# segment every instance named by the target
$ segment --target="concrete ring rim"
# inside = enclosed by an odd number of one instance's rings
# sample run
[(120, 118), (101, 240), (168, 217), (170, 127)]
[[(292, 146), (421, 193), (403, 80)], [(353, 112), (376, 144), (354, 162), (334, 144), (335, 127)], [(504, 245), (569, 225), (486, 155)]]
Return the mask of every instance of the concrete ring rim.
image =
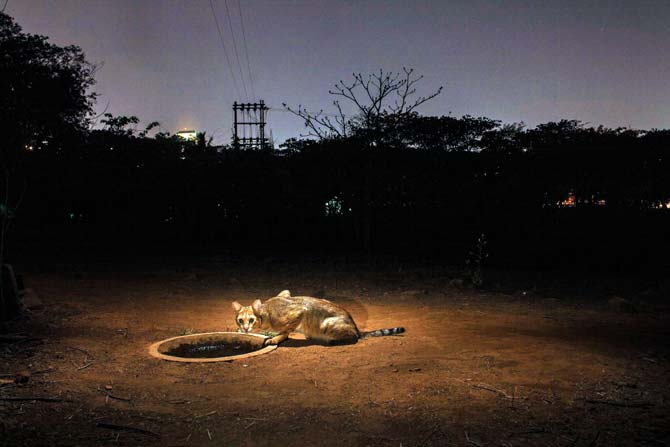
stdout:
[(155, 358), (168, 361), (186, 363), (210, 363), (240, 360), (268, 353), (276, 349), (278, 345), (268, 345), (258, 350), (243, 354), (229, 356), (210, 358), (188, 358), (172, 356), (160, 353), (158, 349), (161, 344), (177, 339), (185, 339), (198, 336), (209, 335), (231, 334), (257, 337), (265, 339), (269, 338), (261, 334), (249, 333), (243, 334), (236, 332), (223, 331), (225, 332), (209, 332), (171, 337), (154, 343), (149, 346), (148, 351), (149, 355)]

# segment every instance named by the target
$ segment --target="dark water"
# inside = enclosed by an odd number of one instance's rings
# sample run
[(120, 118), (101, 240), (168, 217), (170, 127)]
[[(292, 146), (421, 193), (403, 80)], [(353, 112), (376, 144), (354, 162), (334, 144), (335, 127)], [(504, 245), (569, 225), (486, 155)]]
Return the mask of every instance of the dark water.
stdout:
[(254, 346), (247, 342), (209, 342), (197, 344), (183, 344), (166, 352), (166, 355), (185, 358), (214, 358), (227, 356), (245, 354), (260, 349), (260, 347)]

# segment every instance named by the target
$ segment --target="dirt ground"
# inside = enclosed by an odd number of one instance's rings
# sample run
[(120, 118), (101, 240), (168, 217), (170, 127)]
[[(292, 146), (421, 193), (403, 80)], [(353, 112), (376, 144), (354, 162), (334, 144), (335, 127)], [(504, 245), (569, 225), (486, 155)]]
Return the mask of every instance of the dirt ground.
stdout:
[[(620, 305), (609, 292), (589, 297), (534, 287), (473, 291), (439, 269), (406, 269), (401, 266), (368, 268), (344, 264), (297, 264), (269, 260), (239, 263), (232, 260), (212, 259), (189, 262), (157, 260), (140, 265), (104, 264), (25, 268), (24, 283), (38, 294), (45, 307), (8, 328), (15, 337), (0, 343), (0, 446), (62, 445), (175, 446), (217, 445), (222, 446), (520, 446), (669, 445), (668, 362), (668, 307), (626, 296), (635, 306)], [(147, 347), (157, 340), (186, 333), (233, 329), (232, 300), (267, 299), (281, 290), (327, 298), (346, 307), (363, 330), (403, 325), (407, 331), (404, 335), (363, 340), (354, 345), (328, 347), (292, 339), (271, 353), (237, 362), (201, 364), (173, 363), (148, 357)]]

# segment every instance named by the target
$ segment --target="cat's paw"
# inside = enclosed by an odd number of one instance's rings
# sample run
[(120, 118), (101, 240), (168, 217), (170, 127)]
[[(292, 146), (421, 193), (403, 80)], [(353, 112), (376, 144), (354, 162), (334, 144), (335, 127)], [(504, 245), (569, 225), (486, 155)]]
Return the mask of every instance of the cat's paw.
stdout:
[(288, 337), (289, 336), (280, 334), (274, 337), (266, 339), (263, 344), (263, 346), (275, 345), (279, 345), (282, 342), (288, 338)]

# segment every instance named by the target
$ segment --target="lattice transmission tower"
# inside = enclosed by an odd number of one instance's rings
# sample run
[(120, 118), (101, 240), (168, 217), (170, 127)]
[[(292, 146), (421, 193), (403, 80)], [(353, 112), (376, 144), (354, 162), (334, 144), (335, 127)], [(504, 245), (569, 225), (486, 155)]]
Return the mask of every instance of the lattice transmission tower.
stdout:
[(256, 103), (240, 103), (234, 102), (233, 106), (234, 120), (234, 130), (233, 143), (234, 147), (244, 149), (266, 149), (270, 147), (269, 141), (265, 134), (265, 130), (268, 108), (262, 99)]

